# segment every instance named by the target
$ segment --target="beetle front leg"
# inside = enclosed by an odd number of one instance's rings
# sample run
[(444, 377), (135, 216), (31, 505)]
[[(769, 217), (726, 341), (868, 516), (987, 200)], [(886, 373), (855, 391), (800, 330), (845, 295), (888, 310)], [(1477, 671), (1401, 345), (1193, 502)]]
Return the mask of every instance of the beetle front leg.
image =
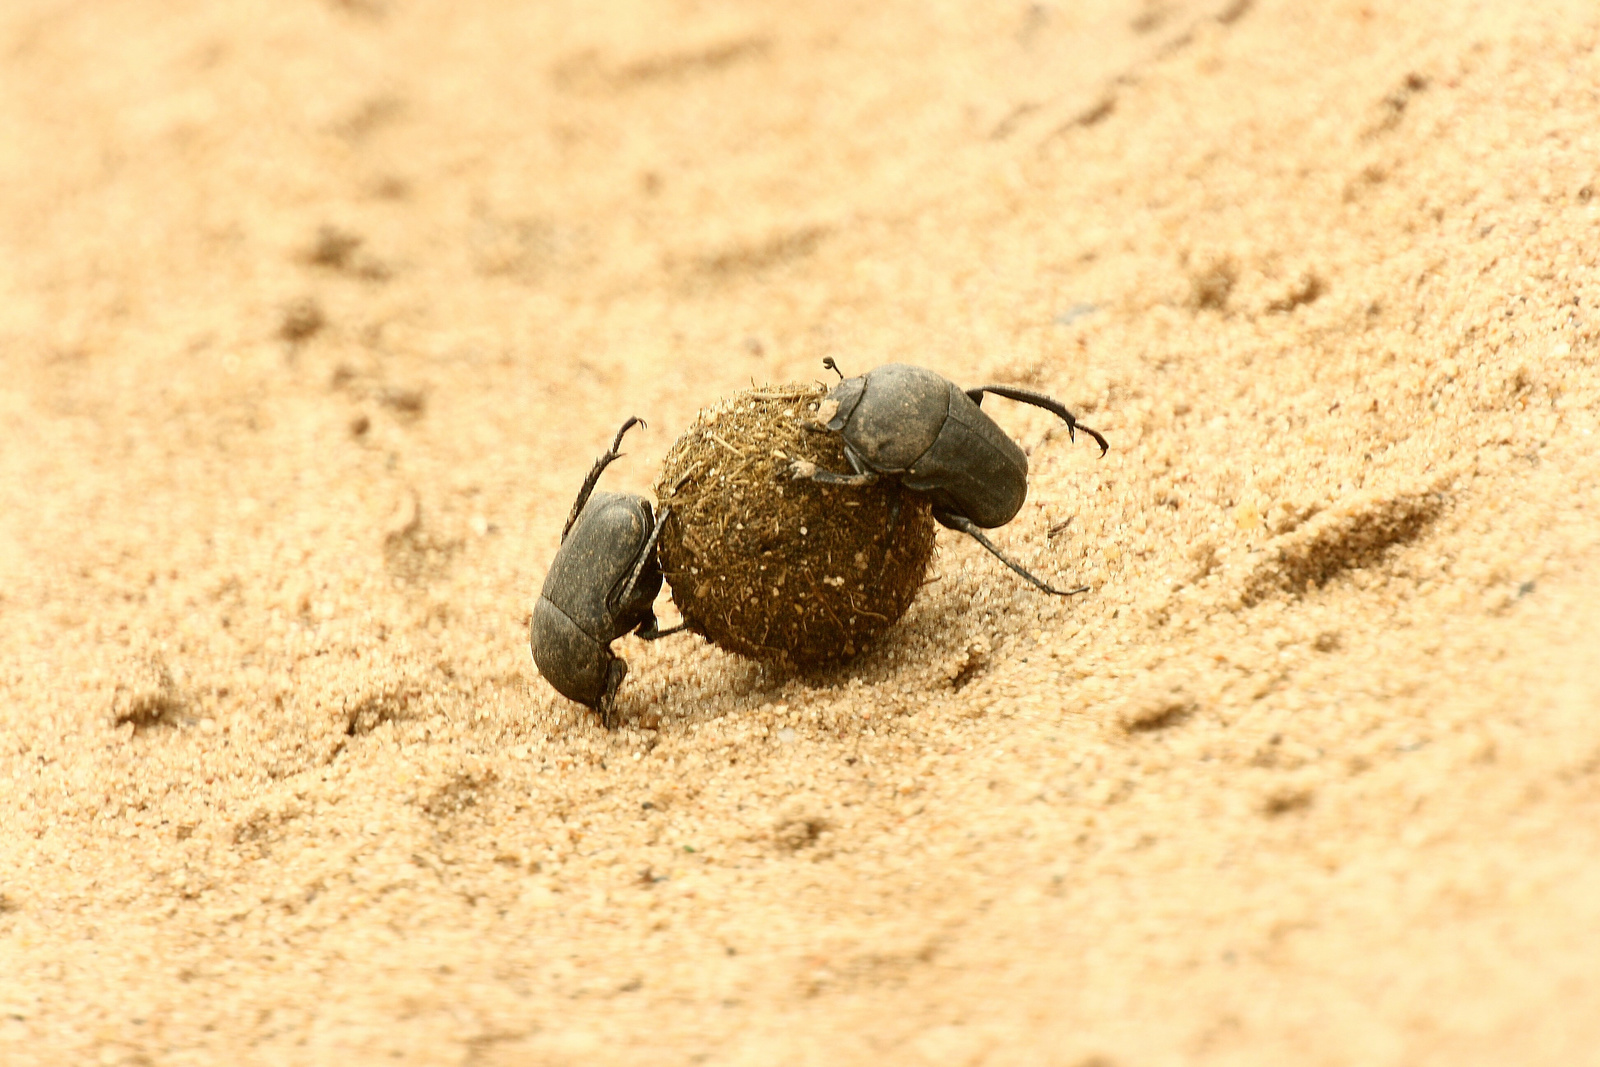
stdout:
[(676, 625), (662, 630), (654, 613), (650, 611), (646, 615), (644, 620), (634, 632), (636, 636), (645, 641), (654, 641), (678, 633), (688, 628), (688, 622), (682, 622)]
[(935, 519), (948, 528), (968, 534), (1010, 569), (1044, 592), (1059, 596), (1070, 596), (1089, 591), (1088, 585), (1066, 590), (1059, 590), (1048, 585), (1033, 575), (1017, 563), (1006, 557), (975, 524), (965, 517), (948, 512), (934, 511)]
[(835, 473), (818, 467), (814, 462), (803, 460), (794, 460), (790, 466), (790, 475), (793, 480), (808, 480), (825, 485), (855, 487), (861, 487), (875, 484), (881, 476), (877, 472), (865, 471), (847, 475)]
[(615, 704), (618, 691), (628, 672), (627, 663), (620, 658), (613, 657), (607, 669), (605, 686), (596, 705), (596, 710), (604, 727), (609, 730), (614, 730), (618, 724), (615, 714)]
[(890, 498), (889, 512), (885, 535), (885, 539), (892, 539), (898, 525), (902, 509), (902, 497), (900, 493), (893, 493)]

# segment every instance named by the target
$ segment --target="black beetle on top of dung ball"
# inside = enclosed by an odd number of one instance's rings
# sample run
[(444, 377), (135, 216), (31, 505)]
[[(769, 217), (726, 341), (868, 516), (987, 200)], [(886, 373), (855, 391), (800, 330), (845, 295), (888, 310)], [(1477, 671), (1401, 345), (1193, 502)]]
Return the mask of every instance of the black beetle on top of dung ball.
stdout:
[(618, 450), (627, 431), (642, 420), (630, 417), (618, 431), (610, 449), (596, 461), (581, 488), (563, 530), (561, 542), (534, 609), (530, 630), (531, 651), (540, 673), (562, 694), (597, 711), (606, 727), (612, 726), (616, 693), (627, 672), (627, 664), (611, 652), (611, 641), (631, 633), (650, 641), (678, 632), (683, 626), (660, 630), (652, 605), (663, 585), (656, 549), (668, 511), (653, 512), (650, 501), (635, 494), (594, 491), (604, 469), (621, 456)]
[(798, 458), (791, 466), (793, 477), (832, 486), (871, 486), (887, 476), (927, 500), (938, 523), (969, 535), (1012, 570), (1042, 590), (1061, 596), (1087, 591), (1086, 586), (1061, 591), (1051, 587), (1008, 558), (980, 531), (1005, 525), (1017, 514), (1026, 498), (1028, 465), (1025, 452), (979, 407), (986, 392), (1042, 408), (1065, 420), (1072, 440), (1080, 429), (1095, 440), (1104, 456), (1109, 444), (1099, 432), (1079, 424), (1072, 413), (1050, 396), (1014, 387), (990, 385), (964, 390), (930, 370), (905, 364), (884, 364), (858, 377), (846, 379), (830, 357), (823, 363), (841, 377), (817, 411), (816, 423), (841, 438), (853, 474), (840, 474)]

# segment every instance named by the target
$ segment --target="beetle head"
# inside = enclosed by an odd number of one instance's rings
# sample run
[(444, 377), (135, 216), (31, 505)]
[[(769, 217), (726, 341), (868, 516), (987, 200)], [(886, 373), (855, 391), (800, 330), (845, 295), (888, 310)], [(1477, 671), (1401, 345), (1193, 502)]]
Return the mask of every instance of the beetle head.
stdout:
[(844, 380), (831, 389), (818, 412), (818, 420), (828, 431), (839, 432), (843, 428), (858, 404), (864, 392), (866, 381), (865, 375)]

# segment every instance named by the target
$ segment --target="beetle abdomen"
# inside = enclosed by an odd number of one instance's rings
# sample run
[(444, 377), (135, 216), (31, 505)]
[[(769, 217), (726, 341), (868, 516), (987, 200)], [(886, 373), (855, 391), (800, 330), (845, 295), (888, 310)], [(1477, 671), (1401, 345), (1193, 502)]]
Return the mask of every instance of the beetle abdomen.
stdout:
[(948, 412), (937, 440), (914, 463), (901, 481), (909, 488), (927, 496), (937, 511), (951, 511), (968, 519), (981, 528), (994, 528), (1006, 524), (1019, 512), (1026, 498), (1028, 465), (1024, 451), (958, 387), (942, 379), (948, 392)]
[(542, 594), (535, 605), (530, 631), (532, 655), (540, 673), (561, 695), (594, 708), (604, 692), (608, 669), (614, 657), (607, 644), (587, 634), (564, 612)]

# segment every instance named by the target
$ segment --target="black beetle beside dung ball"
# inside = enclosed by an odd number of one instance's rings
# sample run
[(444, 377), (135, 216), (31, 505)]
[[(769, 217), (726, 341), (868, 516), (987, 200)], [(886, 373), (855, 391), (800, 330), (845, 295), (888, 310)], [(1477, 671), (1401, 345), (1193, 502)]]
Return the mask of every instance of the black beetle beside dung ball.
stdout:
[(617, 691), (627, 673), (627, 664), (610, 650), (611, 642), (630, 633), (654, 641), (684, 628), (660, 629), (652, 608), (662, 583), (656, 548), (666, 514), (654, 512), (649, 501), (635, 494), (595, 491), (604, 469), (621, 457), (620, 448), (628, 429), (644, 422), (635, 417), (622, 424), (609, 450), (596, 460), (573, 505), (531, 619), (530, 646), (539, 672), (562, 694), (595, 710), (606, 727), (614, 726), (613, 711)]
[(818, 432), (813, 421), (825, 393), (820, 387), (799, 385), (746, 390), (705, 411), (669, 452), (655, 493), (668, 514), (658, 549), (662, 569), (688, 627), (724, 648), (751, 658), (806, 667), (846, 659), (864, 648), (902, 617), (922, 584), (933, 553), (935, 529), (929, 502), (891, 479), (865, 487), (831, 487), (793, 480), (789, 472), (796, 461), (827, 468), (846, 464), (844, 445), (836, 436)]

